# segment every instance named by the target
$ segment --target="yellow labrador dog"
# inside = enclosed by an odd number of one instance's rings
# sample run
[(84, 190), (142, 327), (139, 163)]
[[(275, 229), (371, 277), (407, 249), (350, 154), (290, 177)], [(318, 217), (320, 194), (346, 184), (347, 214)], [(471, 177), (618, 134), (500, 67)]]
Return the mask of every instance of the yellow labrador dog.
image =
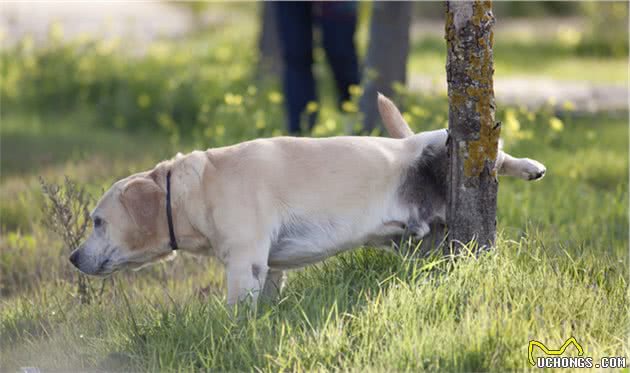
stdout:
[[(261, 294), (272, 297), (281, 289), (285, 270), (319, 262), (343, 251), (363, 245), (387, 245), (405, 235), (426, 236), (432, 223), (444, 221), (446, 196), (446, 129), (413, 134), (394, 104), (383, 96), (379, 96), (378, 105), (384, 123), (392, 138), (372, 137), (297, 138), (287, 137), (254, 140), (227, 147), (192, 152), (158, 164), (153, 170), (132, 175), (115, 183), (102, 197), (91, 215), (94, 227), (90, 236), (70, 257), (71, 262), (85, 274), (104, 276), (125, 268), (136, 268), (173, 255), (176, 249), (215, 256), (226, 265), (228, 303), (234, 303), (249, 296), (254, 300)], [(545, 172), (544, 165), (532, 160), (514, 158), (501, 151), (496, 166), (498, 173), (533, 180), (541, 178)]]

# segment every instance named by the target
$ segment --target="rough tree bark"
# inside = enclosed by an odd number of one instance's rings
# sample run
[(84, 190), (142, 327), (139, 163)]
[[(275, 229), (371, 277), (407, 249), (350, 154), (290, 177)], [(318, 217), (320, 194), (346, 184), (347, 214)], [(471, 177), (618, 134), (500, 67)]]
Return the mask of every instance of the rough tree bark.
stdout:
[(406, 80), (406, 70), (409, 47), (409, 33), (413, 2), (386, 2), (374, 1), (372, 5), (372, 15), (370, 26), (369, 43), (364, 65), (364, 93), (359, 102), (360, 109), (364, 116), (364, 130), (369, 132), (374, 129), (379, 117), (377, 107), (377, 91), (389, 96), (393, 92), (392, 83), (397, 82), (404, 84)]
[(495, 107), (493, 85), (493, 36), (494, 20), (491, 1), (447, 1), (446, 20), (447, 62), (446, 66), (447, 74), (449, 105), (449, 186), (446, 217), (449, 230), (449, 241), (456, 251), (460, 245), (475, 239), (480, 247), (493, 247), (496, 234), (496, 211), (498, 183), (494, 166), (497, 156), (500, 125), (495, 123)]

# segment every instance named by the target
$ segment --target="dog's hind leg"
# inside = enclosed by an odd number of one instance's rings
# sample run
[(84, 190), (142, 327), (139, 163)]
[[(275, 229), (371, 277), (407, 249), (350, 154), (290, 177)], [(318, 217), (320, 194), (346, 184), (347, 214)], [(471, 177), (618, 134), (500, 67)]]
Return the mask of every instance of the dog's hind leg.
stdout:
[(499, 175), (514, 176), (526, 180), (539, 180), (546, 174), (546, 167), (538, 161), (527, 158), (516, 158), (500, 150), (497, 159), (497, 168)]
[(284, 285), (285, 279), (285, 271), (281, 270), (273, 269), (269, 269), (262, 293), (263, 297), (268, 300), (275, 300), (279, 295)]

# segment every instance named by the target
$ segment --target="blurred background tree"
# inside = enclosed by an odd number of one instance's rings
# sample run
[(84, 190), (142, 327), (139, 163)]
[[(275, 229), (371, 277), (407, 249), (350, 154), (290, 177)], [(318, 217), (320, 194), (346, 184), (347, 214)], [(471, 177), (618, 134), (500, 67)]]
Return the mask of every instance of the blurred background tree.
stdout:
[(376, 105), (377, 91), (391, 97), (393, 90), (393, 86), (395, 82), (404, 86), (407, 80), (407, 62), (409, 53), (411, 17), (413, 2), (403, 2), (393, 1), (391, 2), (377, 2), (373, 3), (367, 52), (365, 58), (363, 75), (364, 92), (360, 102), (360, 109), (364, 116), (363, 125), (364, 132), (370, 133), (376, 126), (376, 122), (380, 121)]
[(260, 28), (258, 40), (258, 45), (260, 52), (258, 63), (257, 74), (259, 78), (271, 76), (276, 78), (280, 76), (282, 69), (282, 62), (280, 56), (280, 49), (274, 9), (273, 10), (274, 2), (266, 1), (259, 5), (260, 19)]
[(586, 16), (588, 21), (587, 30), (577, 47), (578, 53), (586, 55), (613, 56), (620, 57), (628, 56), (628, 23), (629, 3), (625, 1), (619, 1), (611, 2), (589, 1), (581, 4), (581, 8)]

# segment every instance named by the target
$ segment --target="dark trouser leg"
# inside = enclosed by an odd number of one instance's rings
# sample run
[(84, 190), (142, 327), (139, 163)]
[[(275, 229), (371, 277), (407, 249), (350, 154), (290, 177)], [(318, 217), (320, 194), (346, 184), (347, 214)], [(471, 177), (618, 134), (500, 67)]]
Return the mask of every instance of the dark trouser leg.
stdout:
[(331, 2), (322, 4), (322, 13), (318, 20), (321, 27), (323, 46), (334, 75), (337, 89), (339, 94), (338, 98), (340, 104), (350, 99), (350, 95), (348, 91), (349, 86), (355, 84), (359, 84), (359, 70), (357, 54), (354, 39), (357, 21), (356, 7), (356, 3), (342, 2)]
[[(299, 134), (302, 116), (308, 102), (316, 100), (315, 84), (312, 69), (313, 60), (312, 51), (313, 47), (312, 24), (312, 5), (307, 2), (275, 2), (278, 27), (278, 34), (281, 46), (284, 65), (283, 78), (283, 86), (288, 119), (288, 130), (290, 134)], [(315, 116), (311, 114), (308, 119), (309, 129), (314, 124)]]

